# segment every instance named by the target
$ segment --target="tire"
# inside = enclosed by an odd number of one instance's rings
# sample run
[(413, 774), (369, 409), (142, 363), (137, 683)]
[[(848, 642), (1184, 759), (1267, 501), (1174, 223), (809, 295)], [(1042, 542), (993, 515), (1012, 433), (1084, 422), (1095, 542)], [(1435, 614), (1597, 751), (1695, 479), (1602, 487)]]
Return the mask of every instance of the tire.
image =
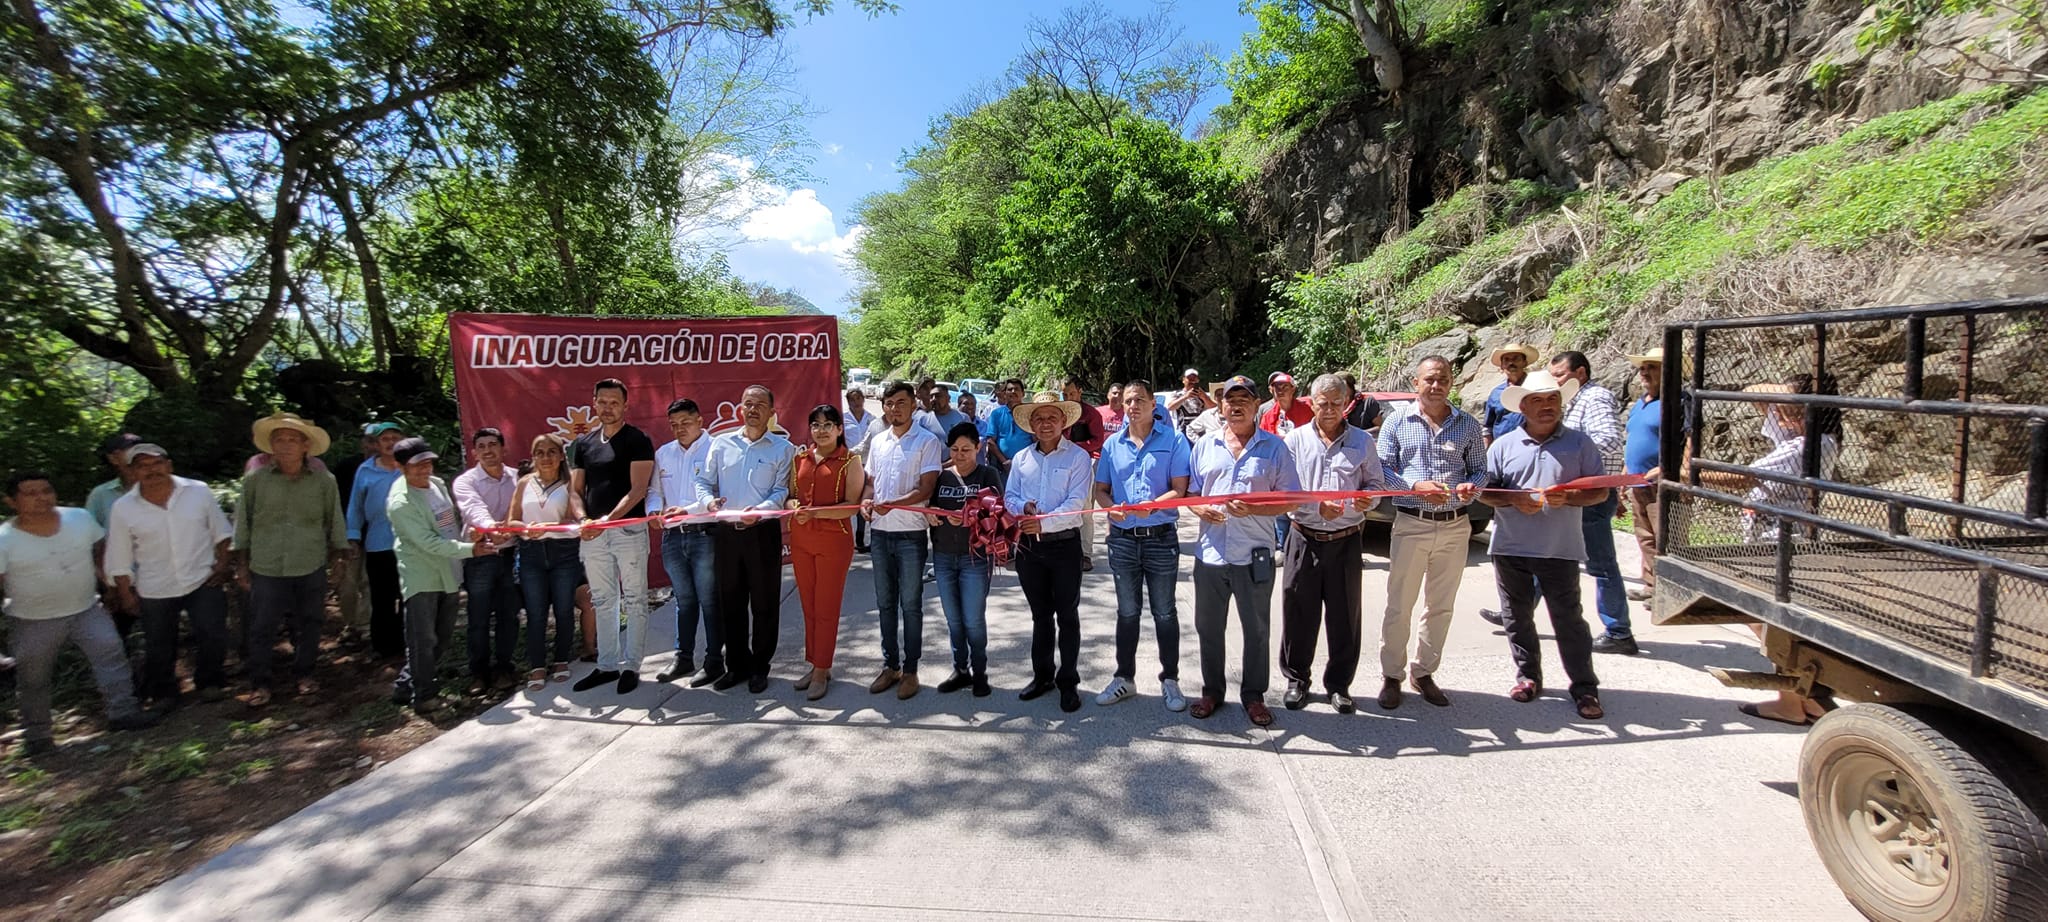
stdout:
[(2034, 788), (2041, 768), (2000, 764), (2013, 747), (1953, 714), (1858, 703), (1828, 713), (1816, 723), (1804, 742), (1799, 765), (1800, 800), (1808, 832), (1823, 863), (1851, 903), (1867, 917), (1882, 922), (1992, 922), (1996, 920), (2048, 920), (2048, 831), (2039, 812), (2043, 802)]

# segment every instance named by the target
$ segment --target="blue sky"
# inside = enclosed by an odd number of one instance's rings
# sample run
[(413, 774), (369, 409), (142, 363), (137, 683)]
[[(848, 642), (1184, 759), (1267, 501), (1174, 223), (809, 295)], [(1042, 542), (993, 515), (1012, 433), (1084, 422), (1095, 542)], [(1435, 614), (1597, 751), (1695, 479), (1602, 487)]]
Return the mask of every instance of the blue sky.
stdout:
[[(924, 142), (930, 120), (978, 85), (1001, 78), (1023, 47), (1025, 28), (1033, 18), (1055, 18), (1069, 4), (1050, 0), (898, 0), (900, 12), (871, 20), (843, 0), (832, 14), (802, 24), (789, 34), (801, 72), (798, 88), (822, 114), (809, 126), (816, 145), (811, 181), (777, 192), (775, 202), (749, 215), (740, 228), (743, 240), (729, 250), (732, 268), (746, 279), (795, 290), (828, 312), (843, 313), (851, 282), (842, 258), (859, 232), (845, 217), (853, 205), (868, 193), (897, 188), (902, 180), (895, 166), (904, 153)], [(1187, 41), (1209, 43), (1226, 60), (1252, 23), (1233, 0), (1182, 0), (1171, 7), (1171, 18), (1185, 28)], [(1158, 5), (1150, 0), (1103, 0), (1110, 12), (1134, 17), (1148, 15)], [(1218, 89), (1200, 110), (1204, 113), (1226, 99)]]

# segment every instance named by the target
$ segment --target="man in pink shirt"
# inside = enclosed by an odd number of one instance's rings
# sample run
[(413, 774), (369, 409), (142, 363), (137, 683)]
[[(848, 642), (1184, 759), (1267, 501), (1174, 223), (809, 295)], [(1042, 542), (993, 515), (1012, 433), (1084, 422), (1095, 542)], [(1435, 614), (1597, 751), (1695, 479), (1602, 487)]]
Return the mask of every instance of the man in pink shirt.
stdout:
[(1106, 390), (1107, 403), (1096, 408), (1102, 417), (1106, 434), (1112, 434), (1122, 429), (1128, 424), (1121, 405), (1122, 385), (1113, 382)]

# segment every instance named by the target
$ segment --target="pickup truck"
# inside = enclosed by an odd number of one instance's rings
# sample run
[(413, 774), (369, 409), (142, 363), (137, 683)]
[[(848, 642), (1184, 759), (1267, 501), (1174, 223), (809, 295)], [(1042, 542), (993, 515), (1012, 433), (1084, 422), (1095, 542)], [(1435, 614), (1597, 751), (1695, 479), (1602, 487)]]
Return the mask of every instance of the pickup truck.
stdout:
[(1799, 799), (1810, 839), (1827, 870), (1856, 909), (1876, 920), (2048, 920), (2048, 505), (2048, 367), (2039, 359), (2048, 297), (1671, 323), (1664, 328), (1664, 366), (1662, 414), (1654, 620), (1660, 624), (1747, 624), (1756, 628), (1771, 671), (1710, 670), (1726, 685), (1791, 695), (1823, 712), (1807, 729), (1797, 770)]

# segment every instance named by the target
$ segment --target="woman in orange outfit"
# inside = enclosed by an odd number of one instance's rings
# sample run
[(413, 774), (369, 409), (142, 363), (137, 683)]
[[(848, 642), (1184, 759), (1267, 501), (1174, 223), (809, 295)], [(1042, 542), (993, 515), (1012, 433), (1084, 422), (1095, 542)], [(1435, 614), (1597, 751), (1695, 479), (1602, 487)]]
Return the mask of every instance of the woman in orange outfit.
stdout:
[(807, 691), (808, 701), (822, 699), (829, 687), (844, 589), (855, 549), (850, 519), (856, 510), (810, 511), (814, 507), (857, 503), (864, 487), (864, 473), (858, 459), (845, 444), (841, 412), (831, 405), (819, 405), (808, 414), (812, 444), (799, 455), (792, 469), (792, 484), (787, 508), (797, 511), (789, 520), (788, 541), (803, 614), (805, 657), (813, 669), (793, 687)]

